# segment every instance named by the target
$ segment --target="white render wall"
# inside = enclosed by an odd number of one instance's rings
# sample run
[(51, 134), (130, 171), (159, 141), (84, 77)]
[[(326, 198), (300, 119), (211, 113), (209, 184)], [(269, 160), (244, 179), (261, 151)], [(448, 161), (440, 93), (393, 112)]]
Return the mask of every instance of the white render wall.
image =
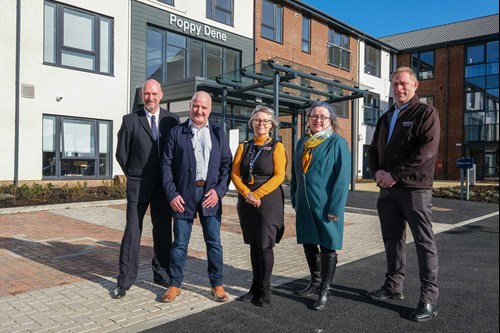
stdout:
[[(374, 88), (369, 91), (380, 95), (380, 108), (383, 112), (387, 111), (389, 107), (388, 102), (390, 95), (390, 91), (391, 85), (389, 73), (390, 73), (390, 53), (383, 50), (381, 52), (381, 78), (364, 73), (365, 45), (364, 41), (360, 41), (359, 60), (359, 83)], [(368, 126), (363, 123), (363, 115), (364, 111), (363, 106), (363, 99), (359, 99), (358, 108), (359, 108), (358, 127), (358, 161), (357, 174), (360, 179), (363, 173), (363, 145), (371, 143), (375, 129), (375, 126)]]
[[(129, 1), (117, 0), (79, 0), (63, 0), (59, 2), (113, 18), (113, 45), (114, 51), (113, 64), (114, 68), (112, 76), (103, 75), (43, 64), (44, 0), (23, 0), (21, 11), (21, 30), (20, 47), (21, 51), (20, 68), (20, 84), (34, 85), (34, 98), (20, 98), (19, 103), (20, 124), (19, 159), (18, 180), (38, 181), (42, 179), (42, 114), (64, 115), (109, 120), (113, 120), (113, 157), (116, 147), (116, 135), (123, 115), (129, 112), (128, 108), (129, 56), (130, 24)], [(2, 103), (2, 109), (0, 115), (0, 139), (3, 144), (0, 154), (0, 181), (13, 181), (14, 175), (15, 58), (16, 42), (16, 0), (0, 0), (2, 10), (0, 42), (2, 49), (0, 56), (0, 63), (9, 65), (1, 65), (0, 96)], [(113, 174), (122, 173), (118, 165), (113, 158)], [(63, 97), (60, 102), (55, 101), (57, 96)]]
[(16, 14), (15, 16), (16, 1), (8, 0), (0, 0), (0, 8), (2, 8), (2, 15), (0, 15), (0, 25), (2, 30), (0, 33), (0, 43), (1, 47), (0, 58), (0, 78), (0, 99), (2, 102), (0, 105), (0, 141), (2, 144), (0, 151), (0, 180), (5, 179), (13, 179), (14, 173), (13, 162), (14, 154), (15, 102), (14, 96), (15, 94), (15, 66)]

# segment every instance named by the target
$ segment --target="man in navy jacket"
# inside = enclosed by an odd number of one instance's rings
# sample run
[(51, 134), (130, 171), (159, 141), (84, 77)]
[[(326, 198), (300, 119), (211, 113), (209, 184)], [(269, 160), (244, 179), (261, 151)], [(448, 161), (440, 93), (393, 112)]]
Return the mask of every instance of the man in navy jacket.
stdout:
[(222, 129), (208, 120), (212, 107), (212, 100), (208, 93), (201, 91), (193, 95), (190, 105), (190, 115), (188, 120), (172, 129), (166, 144), (161, 165), (162, 169), (164, 190), (171, 207), (174, 220), (174, 241), (172, 247), (170, 265), (170, 284), (162, 300), (166, 302), (172, 302), (181, 292), (181, 285), (183, 281), (183, 270), (186, 258), (194, 218), (199, 214), (201, 224), (207, 248), (208, 266), (208, 274), (211, 286), (211, 292), (216, 301), (223, 302), (228, 300), (228, 295), (223, 288), (223, 256), (220, 238), (220, 230), (222, 207), (221, 201), (228, 188), (232, 160), (232, 156), (227, 138)]

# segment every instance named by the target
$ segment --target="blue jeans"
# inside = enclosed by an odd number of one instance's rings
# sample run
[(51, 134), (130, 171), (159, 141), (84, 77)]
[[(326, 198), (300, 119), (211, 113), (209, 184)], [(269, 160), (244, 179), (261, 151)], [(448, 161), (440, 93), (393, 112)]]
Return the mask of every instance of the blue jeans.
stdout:
[[(221, 215), (204, 217), (202, 213), (201, 205), (204, 193), (204, 187), (196, 187), (197, 209), (203, 231), (203, 234), (206, 246), (208, 262), (208, 276), (212, 287), (223, 285), (223, 252), (220, 237)], [(179, 219), (175, 218), (173, 227), (174, 239), (171, 252), (170, 269), (170, 285), (180, 288), (184, 279), (183, 271), (187, 255), (188, 247), (194, 219)]]

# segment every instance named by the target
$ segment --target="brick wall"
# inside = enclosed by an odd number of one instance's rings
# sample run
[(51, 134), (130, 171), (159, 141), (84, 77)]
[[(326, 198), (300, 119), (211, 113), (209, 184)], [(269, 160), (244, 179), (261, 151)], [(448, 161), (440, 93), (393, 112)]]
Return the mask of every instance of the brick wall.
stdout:
[[(456, 161), (462, 154), (462, 148), (456, 145), (463, 142), (463, 114), (465, 97), (464, 86), (464, 45), (456, 45), (448, 47), (440, 47), (435, 49), (435, 58), (434, 79), (421, 80), (417, 91), (418, 97), (433, 97), (435, 106), (439, 112), (441, 127), (441, 138), (439, 147), (438, 160), (443, 161), (444, 167), (442, 171), (436, 170), (436, 179), (459, 179), (460, 173), (456, 166)], [(398, 67), (403, 66), (411, 67), (411, 53), (403, 53), (398, 55)]]
[[(302, 14), (294, 9), (288, 7), (284, 7), (283, 23), (283, 43), (278, 43), (261, 37), (261, 26), (262, 0), (256, 0), (255, 3), (255, 40), (256, 44), (255, 57), (256, 62), (277, 57), (299, 64), (316, 69), (320, 72), (324, 72), (347, 80), (357, 82), (358, 54), (358, 47), (356, 38), (350, 38), (351, 64), (351, 70), (344, 70), (328, 64), (328, 49), (327, 45), (329, 28), (326, 24), (311, 17), (311, 48), (310, 53), (301, 51), (302, 37)], [(287, 169), (287, 176), (290, 177), (292, 142), (292, 131), (289, 129), (284, 129), (279, 133), (285, 146), (287, 153), (288, 164)], [(351, 147), (351, 103), (349, 103), (349, 109), (348, 118), (339, 118), (339, 126), (341, 130), (341, 134), (348, 142)], [(298, 122), (299, 126), (296, 128), (301, 129), (301, 120), (299, 116)], [(283, 121), (290, 121), (287, 119), (280, 119)], [(298, 135), (300, 136), (300, 129)]]

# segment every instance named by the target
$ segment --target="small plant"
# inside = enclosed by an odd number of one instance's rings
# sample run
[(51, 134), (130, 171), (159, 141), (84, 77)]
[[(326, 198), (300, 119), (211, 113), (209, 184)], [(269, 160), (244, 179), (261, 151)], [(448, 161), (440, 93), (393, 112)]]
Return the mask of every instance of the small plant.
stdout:
[(44, 186), (39, 184), (34, 183), (30, 186), (26, 184), (24, 184), (17, 189), (16, 198), (24, 199), (36, 202), (42, 202), (47, 200), (53, 187), (51, 183)]
[(76, 186), (70, 187), (66, 184), (64, 188), (67, 193), (68, 197), (72, 199), (75, 199), (83, 197), (86, 193), (87, 186), (87, 182), (84, 182), (83, 185), (78, 182), (77, 182)]

